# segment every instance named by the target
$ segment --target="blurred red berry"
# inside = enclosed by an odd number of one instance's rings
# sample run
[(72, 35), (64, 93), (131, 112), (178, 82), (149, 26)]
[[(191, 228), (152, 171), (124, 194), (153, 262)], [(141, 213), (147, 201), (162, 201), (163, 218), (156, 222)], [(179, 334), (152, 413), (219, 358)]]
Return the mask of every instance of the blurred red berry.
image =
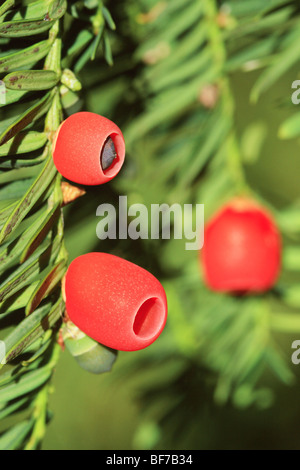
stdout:
[(154, 276), (144, 269), (134, 264), (116, 256), (104, 253), (89, 253), (75, 259), (68, 268), (65, 280), (65, 287), (66, 307), (69, 318), (77, 327), (87, 335), (98, 342), (112, 349), (131, 351), (145, 348), (154, 342), (161, 333), (165, 325), (167, 316), (167, 301), (165, 292), (161, 284)]
[(73, 182), (84, 185), (99, 185), (107, 182), (116, 176), (120, 170), (124, 162), (125, 156), (125, 144), (123, 135), (118, 126), (108, 119), (102, 116), (89, 112), (79, 112), (69, 117), (62, 123), (57, 132), (53, 145), (53, 157), (54, 163), (57, 169), (64, 177)]
[(272, 217), (265, 208), (248, 199), (236, 198), (221, 209), (205, 226), (204, 246), (200, 254), (203, 268), (204, 279), (208, 287), (215, 291), (232, 292), (261, 292), (270, 289), (276, 281), (279, 275), (281, 256), (281, 239), (280, 234)]

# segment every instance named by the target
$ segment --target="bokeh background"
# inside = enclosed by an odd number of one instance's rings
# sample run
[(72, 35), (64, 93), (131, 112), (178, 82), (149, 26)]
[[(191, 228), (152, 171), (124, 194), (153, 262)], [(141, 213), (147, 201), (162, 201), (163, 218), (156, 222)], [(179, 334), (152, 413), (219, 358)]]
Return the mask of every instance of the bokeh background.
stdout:
[[(136, 52), (153, 33), (141, 34), (143, 26), (137, 21), (137, 34), (133, 36), (134, 20), (151, 8), (141, 2), (129, 2), (125, 9), (118, 1), (109, 5), (117, 27), (111, 38), (115, 65), (109, 68), (101, 54), (78, 73), (84, 88), (70, 108), (69, 113), (82, 109), (102, 114), (114, 120), (130, 139), (126, 163), (116, 182), (99, 188), (87, 188), (87, 194), (65, 209), (66, 245), (70, 259), (93, 250), (109, 252), (122, 256), (150, 270), (166, 284), (170, 293), (185, 278), (186, 289), (178, 292), (181, 308), (176, 308), (174, 297), (170, 299), (169, 321), (163, 334), (148, 350), (131, 353), (120, 352), (112, 373), (95, 376), (81, 369), (67, 351), (62, 354), (54, 377), (50, 408), (54, 413), (42, 449), (176, 449), (300, 449), (299, 425), (300, 411), (299, 400), (300, 368), (291, 363), (291, 343), (300, 336), (300, 331), (271, 333), (285, 364), (281, 373), (277, 362), (274, 367), (278, 373), (262, 368), (261, 373), (251, 384), (239, 388), (240, 392), (221, 400), (214, 390), (220, 366), (211, 368), (206, 346), (199, 347), (197, 342), (202, 333), (200, 320), (211, 302), (217, 302), (209, 314), (211, 322), (219, 320), (223, 313), (232, 308), (234, 319), (245, 312), (236, 303), (244, 300), (216, 301), (218, 294), (207, 293), (202, 282), (197, 251), (184, 251), (180, 244), (145, 241), (98, 241), (96, 234), (97, 219), (95, 210), (103, 202), (116, 204), (118, 194), (127, 194), (130, 202), (165, 202), (163, 188), (159, 194), (154, 176), (160, 174), (160, 147), (155, 142), (159, 135), (149, 130), (136, 142), (130, 130), (131, 119), (136, 121), (143, 108), (143, 88), (140, 84), (141, 69), (150, 65), (136, 60)], [(242, 153), (250, 155), (244, 166), (247, 182), (257, 195), (278, 212), (299, 201), (299, 186), (300, 164), (298, 139), (282, 140), (278, 134), (282, 123), (298, 110), (291, 103), (291, 83), (299, 77), (299, 64), (295, 63), (278, 81), (263, 92), (256, 103), (250, 102), (250, 94), (262, 71), (261, 67), (246, 71), (240, 68), (227, 74), (234, 103), (234, 128)], [(131, 181), (140, 170), (149, 176), (147, 188), (135, 186)], [(208, 193), (214, 193), (216, 188), (213, 176), (206, 182), (206, 174), (201, 173), (202, 178), (193, 186), (208, 184)], [(233, 352), (245, 339), (242, 327), (238, 340), (231, 345)], [(206, 200), (201, 200), (195, 188), (193, 201), (206, 204)], [(187, 297), (186, 291), (199, 300), (193, 304)], [(184, 159), (184, 150), (189, 144), (188, 140), (178, 153)], [(293, 286), (299, 286), (299, 276), (294, 273)], [(211, 207), (215, 207), (223, 202), (223, 194)], [(179, 118), (175, 126), (176, 132), (180, 132), (181, 126)], [(300, 306), (295, 305), (292, 311), (297, 314)], [(183, 81), (181, 85), (183, 90), (189, 84)], [(172, 132), (166, 128), (163, 137)], [(216, 344), (222, 339), (216, 334)], [(292, 380), (287, 369), (294, 375)], [(144, 162), (139, 167), (136, 162)]]

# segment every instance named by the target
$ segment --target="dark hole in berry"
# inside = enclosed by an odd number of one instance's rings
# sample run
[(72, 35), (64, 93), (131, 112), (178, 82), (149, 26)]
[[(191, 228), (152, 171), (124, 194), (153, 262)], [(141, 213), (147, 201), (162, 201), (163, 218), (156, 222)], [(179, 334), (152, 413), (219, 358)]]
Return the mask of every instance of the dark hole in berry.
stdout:
[(101, 163), (101, 168), (102, 166), (103, 171), (109, 168), (117, 157), (117, 155), (114, 143), (111, 137), (108, 137), (103, 147), (100, 159)]

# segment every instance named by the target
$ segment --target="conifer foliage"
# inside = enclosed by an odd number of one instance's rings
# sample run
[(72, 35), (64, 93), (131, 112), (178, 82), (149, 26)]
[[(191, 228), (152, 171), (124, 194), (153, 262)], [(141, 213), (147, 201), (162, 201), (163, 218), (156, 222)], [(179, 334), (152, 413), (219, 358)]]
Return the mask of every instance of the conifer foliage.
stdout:
[[(0, 417), (2, 421), (0, 443), (0, 449), (35, 449), (40, 446), (49, 417), (47, 406), (50, 380), (59, 355), (58, 332), (64, 310), (64, 304), (61, 294), (61, 281), (67, 267), (67, 255), (64, 245), (64, 229), (61, 209), (63, 200), (61, 186), (61, 178), (53, 163), (51, 148), (54, 135), (70, 106), (78, 99), (75, 93), (80, 90), (81, 85), (69, 67), (71, 63), (78, 72), (88, 60), (93, 59), (99, 47), (103, 44), (106, 58), (110, 62), (110, 51), (106, 29), (115, 27), (108, 11), (100, 1), (73, 2), (64, 0), (7, 0), (0, 5), (0, 41), (1, 47), (0, 70), (1, 77), (0, 140), (0, 257), (1, 261), (0, 296), (0, 319), (1, 339), (5, 346), (5, 356), (2, 361), (0, 379)], [(9, 421), (8, 417), (18, 412), (22, 419)], [(84, 21), (84, 27), (79, 29), (77, 22), (80, 15)]]
[[(64, 242), (61, 179), (53, 164), (51, 150), (53, 137), (62, 120), (80, 106), (79, 96), (82, 88), (92, 111), (114, 118), (118, 114), (118, 125), (122, 123), (128, 154), (123, 176), (112, 184), (118, 193), (126, 194), (131, 202), (155, 203), (204, 204), (207, 219), (231, 198), (245, 196), (259, 202), (271, 212), (283, 239), (281, 273), (276, 285), (266, 292), (255, 295), (234, 295), (212, 292), (203, 281), (200, 253), (186, 251), (179, 240), (140, 240), (139, 247), (146, 257), (150, 254), (157, 275), (166, 289), (169, 306), (169, 320), (164, 334), (154, 347), (132, 361), (132, 367), (121, 373), (152, 371), (157, 378), (141, 395), (146, 417), (135, 437), (135, 445), (150, 448), (157, 445), (166, 424), (174, 439), (197, 426), (197, 416), (201, 416), (203, 403), (230, 404), (242, 408), (254, 405), (264, 409), (272, 404), (272, 390), (264, 380), (271, 373), (286, 386), (294, 382), (289, 352), (283, 350), (279, 341), (287, 334), (300, 333), (300, 227), (299, 218), (300, 200), (286, 200), (278, 207), (248, 184), (247, 169), (261, 158), (263, 131), (258, 127), (248, 127), (242, 140), (238, 135), (235, 117), (235, 97), (231, 83), (231, 73), (255, 70), (258, 76), (249, 98), (254, 105), (289, 70), (299, 62), (300, 10), (297, 0), (118, 0), (104, 3), (100, 0), (5, 0), (0, 7), (0, 93), (0, 339), (5, 342), (6, 353), (0, 374), (0, 449), (37, 449), (41, 444), (49, 418), (48, 397), (51, 379), (60, 351), (57, 339), (64, 309), (60, 286), (68, 263)], [(300, 136), (299, 113), (293, 110), (290, 118), (279, 128), (279, 138), (286, 139)], [(101, 56), (102, 67), (93, 73), (94, 65)], [(86, 80), (82, 87), (77, 75)], [(286, 94), (282, 99), (289, 106)], [(92, 74), (84, 75), (85, 68)]]

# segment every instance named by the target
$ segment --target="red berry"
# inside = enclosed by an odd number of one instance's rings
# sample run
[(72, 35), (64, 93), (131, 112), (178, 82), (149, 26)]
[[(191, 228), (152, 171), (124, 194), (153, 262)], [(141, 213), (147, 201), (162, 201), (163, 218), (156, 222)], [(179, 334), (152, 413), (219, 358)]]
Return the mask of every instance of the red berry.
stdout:
[(234, 292), (260, 292), (270, 289), (276, 281), (280, 270), (281, 248), (281, 238), (275, 223), (270, 214), (263, 208), (252, 201), (238, 197), (221, 209), (205, 227), (204, 244), (201, 255), (205, 282), (213, 291)]
[(116, 256), (104, 253), (89, 253), (75, 259), (68, 268), (65, 281), (66, 310), (71, 321), (84, 333), (98, 342), (113, 349), (131, 351), (145, 348), (155, 341), (161, 333), (165, 325), (167, 316), (167, 301), (165, 292), (161, 284), (154, 276), (144, 269), (134, 264)]
[(123, 135), (118, 126), (108, 119), (102, 116), (89, 112), (81, 112), (70, 116), (63, 122), (57, 132), (53, 148), (53, 155), (54, 163), (57, 169), (64, 177), (73, 182), (84, 185), (99, 185), (105, 183), (115, 177), (122, 167), (125, 157), (125, 144)]

